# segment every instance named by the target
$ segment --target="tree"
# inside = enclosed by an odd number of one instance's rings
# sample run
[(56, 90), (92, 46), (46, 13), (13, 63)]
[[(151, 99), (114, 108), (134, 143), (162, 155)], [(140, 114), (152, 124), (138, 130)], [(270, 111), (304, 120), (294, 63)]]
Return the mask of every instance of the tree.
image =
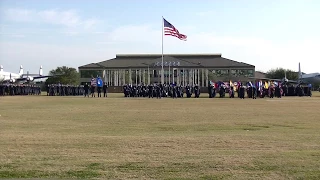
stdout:
[(58, 84), (56, 83), (75, 85), (79, 84), (79, 74), (75, 68), (65, 67), (67, 66), (61, 66), (63, 67), (58, 67), (55, 69), (50, 71), (49, 74), (50, 75), (54, 76), (47, 79), (45, 84)]
[(288, 69), (286, 70), (282, 68), (278, 68), (276, 69), (272, 69), (267, 72), (266, 75), (267, 78), (276, 79), (283, 79), (285, 76), (286, 73), (286, 78), (290, 80), (298, 80), (298, 72), (294, 72), (294, 71)]

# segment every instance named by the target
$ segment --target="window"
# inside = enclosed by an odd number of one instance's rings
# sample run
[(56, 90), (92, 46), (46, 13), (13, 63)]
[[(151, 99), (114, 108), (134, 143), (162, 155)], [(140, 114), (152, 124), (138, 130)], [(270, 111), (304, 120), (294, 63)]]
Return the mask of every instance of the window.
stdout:
[(250, 77), (254, 77), (254, 72), (251, 68), (249, 71), (248, 69), (247, 75)]
[(153, 70), (153, 75), (154, 79), (156, 77), (158, 77), (157, 72), (157, 70)]
[(221, 74), (224, 75), (228, 75), (229, 74), (229, 70), (221, 70)]
[(231, 70), (231, 72), (232, 76), (237, 77), (241, 76), (248, 77), (253, 77), (254, 75), (254, 71), (251, 69), (235, 69)]
[(217, 69), (213, 70), (208, 70), (211, 71), (213, 75), (218, 77), (223, 76), (227, 76), (229, 74), (229, 70), (225, 69)]

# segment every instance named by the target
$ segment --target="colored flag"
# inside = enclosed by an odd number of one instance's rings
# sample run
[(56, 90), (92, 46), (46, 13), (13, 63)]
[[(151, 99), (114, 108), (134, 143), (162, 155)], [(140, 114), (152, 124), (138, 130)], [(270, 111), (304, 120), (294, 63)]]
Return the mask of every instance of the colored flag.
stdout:
[(230, 79), (229, 86), (229, 88), (234, 87), (234, 85)]
[(103, 82), (101, 78), (99, 77), (97, 78), (96, 79), (96, 83), (98, 87), (102, 87), (103, 86)]
[(96, 80), (97, 79), (93, 78), (91, 80), (91, 86), (96, 86), (97, 84)]
[(187, 36), (183, 34), (180, 33), (173, 25), (163, 18), (164, 24), (164, 35), (168, 35), (173, 36), (185, 41), (187, 40)]

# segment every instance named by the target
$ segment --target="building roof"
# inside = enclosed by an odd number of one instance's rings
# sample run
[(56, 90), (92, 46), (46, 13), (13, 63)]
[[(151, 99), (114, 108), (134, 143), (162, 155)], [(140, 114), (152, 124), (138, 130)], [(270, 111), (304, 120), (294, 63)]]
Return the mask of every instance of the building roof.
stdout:
[(259, 71), (255, 71), (255, 78), (266, 78), (266, 73)]
[[(253, 68), (255, 66), (241, 62), (239, 62), (222, 57), (221, 54), (164, 54), (164, 66), (175, 66), (195, 68), (207, 67), (211, 67), (216, 68), (216, 67), (223, 68)], [(111, 68), (144, 68), (149, 65), (149, 67), (161, 67), (162, 55), (160, 54), (118, 54), (115, 58), (96, 63), (92, 63), (79, 67), (79, 69), (90, 69)]]

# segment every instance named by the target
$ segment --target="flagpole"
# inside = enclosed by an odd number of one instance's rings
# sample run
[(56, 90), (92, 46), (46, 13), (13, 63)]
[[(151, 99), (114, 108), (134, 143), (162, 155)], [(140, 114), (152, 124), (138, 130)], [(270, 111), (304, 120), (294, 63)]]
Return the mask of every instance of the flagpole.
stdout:
[(163, 66), (164, 62), (163, 61), (164, 57), (163, 52), (163, 43), (164, 29), (164, 19), (162, 15), (162, 62), (161, 77), (161, 84), (164, 84), (164, 70)]

